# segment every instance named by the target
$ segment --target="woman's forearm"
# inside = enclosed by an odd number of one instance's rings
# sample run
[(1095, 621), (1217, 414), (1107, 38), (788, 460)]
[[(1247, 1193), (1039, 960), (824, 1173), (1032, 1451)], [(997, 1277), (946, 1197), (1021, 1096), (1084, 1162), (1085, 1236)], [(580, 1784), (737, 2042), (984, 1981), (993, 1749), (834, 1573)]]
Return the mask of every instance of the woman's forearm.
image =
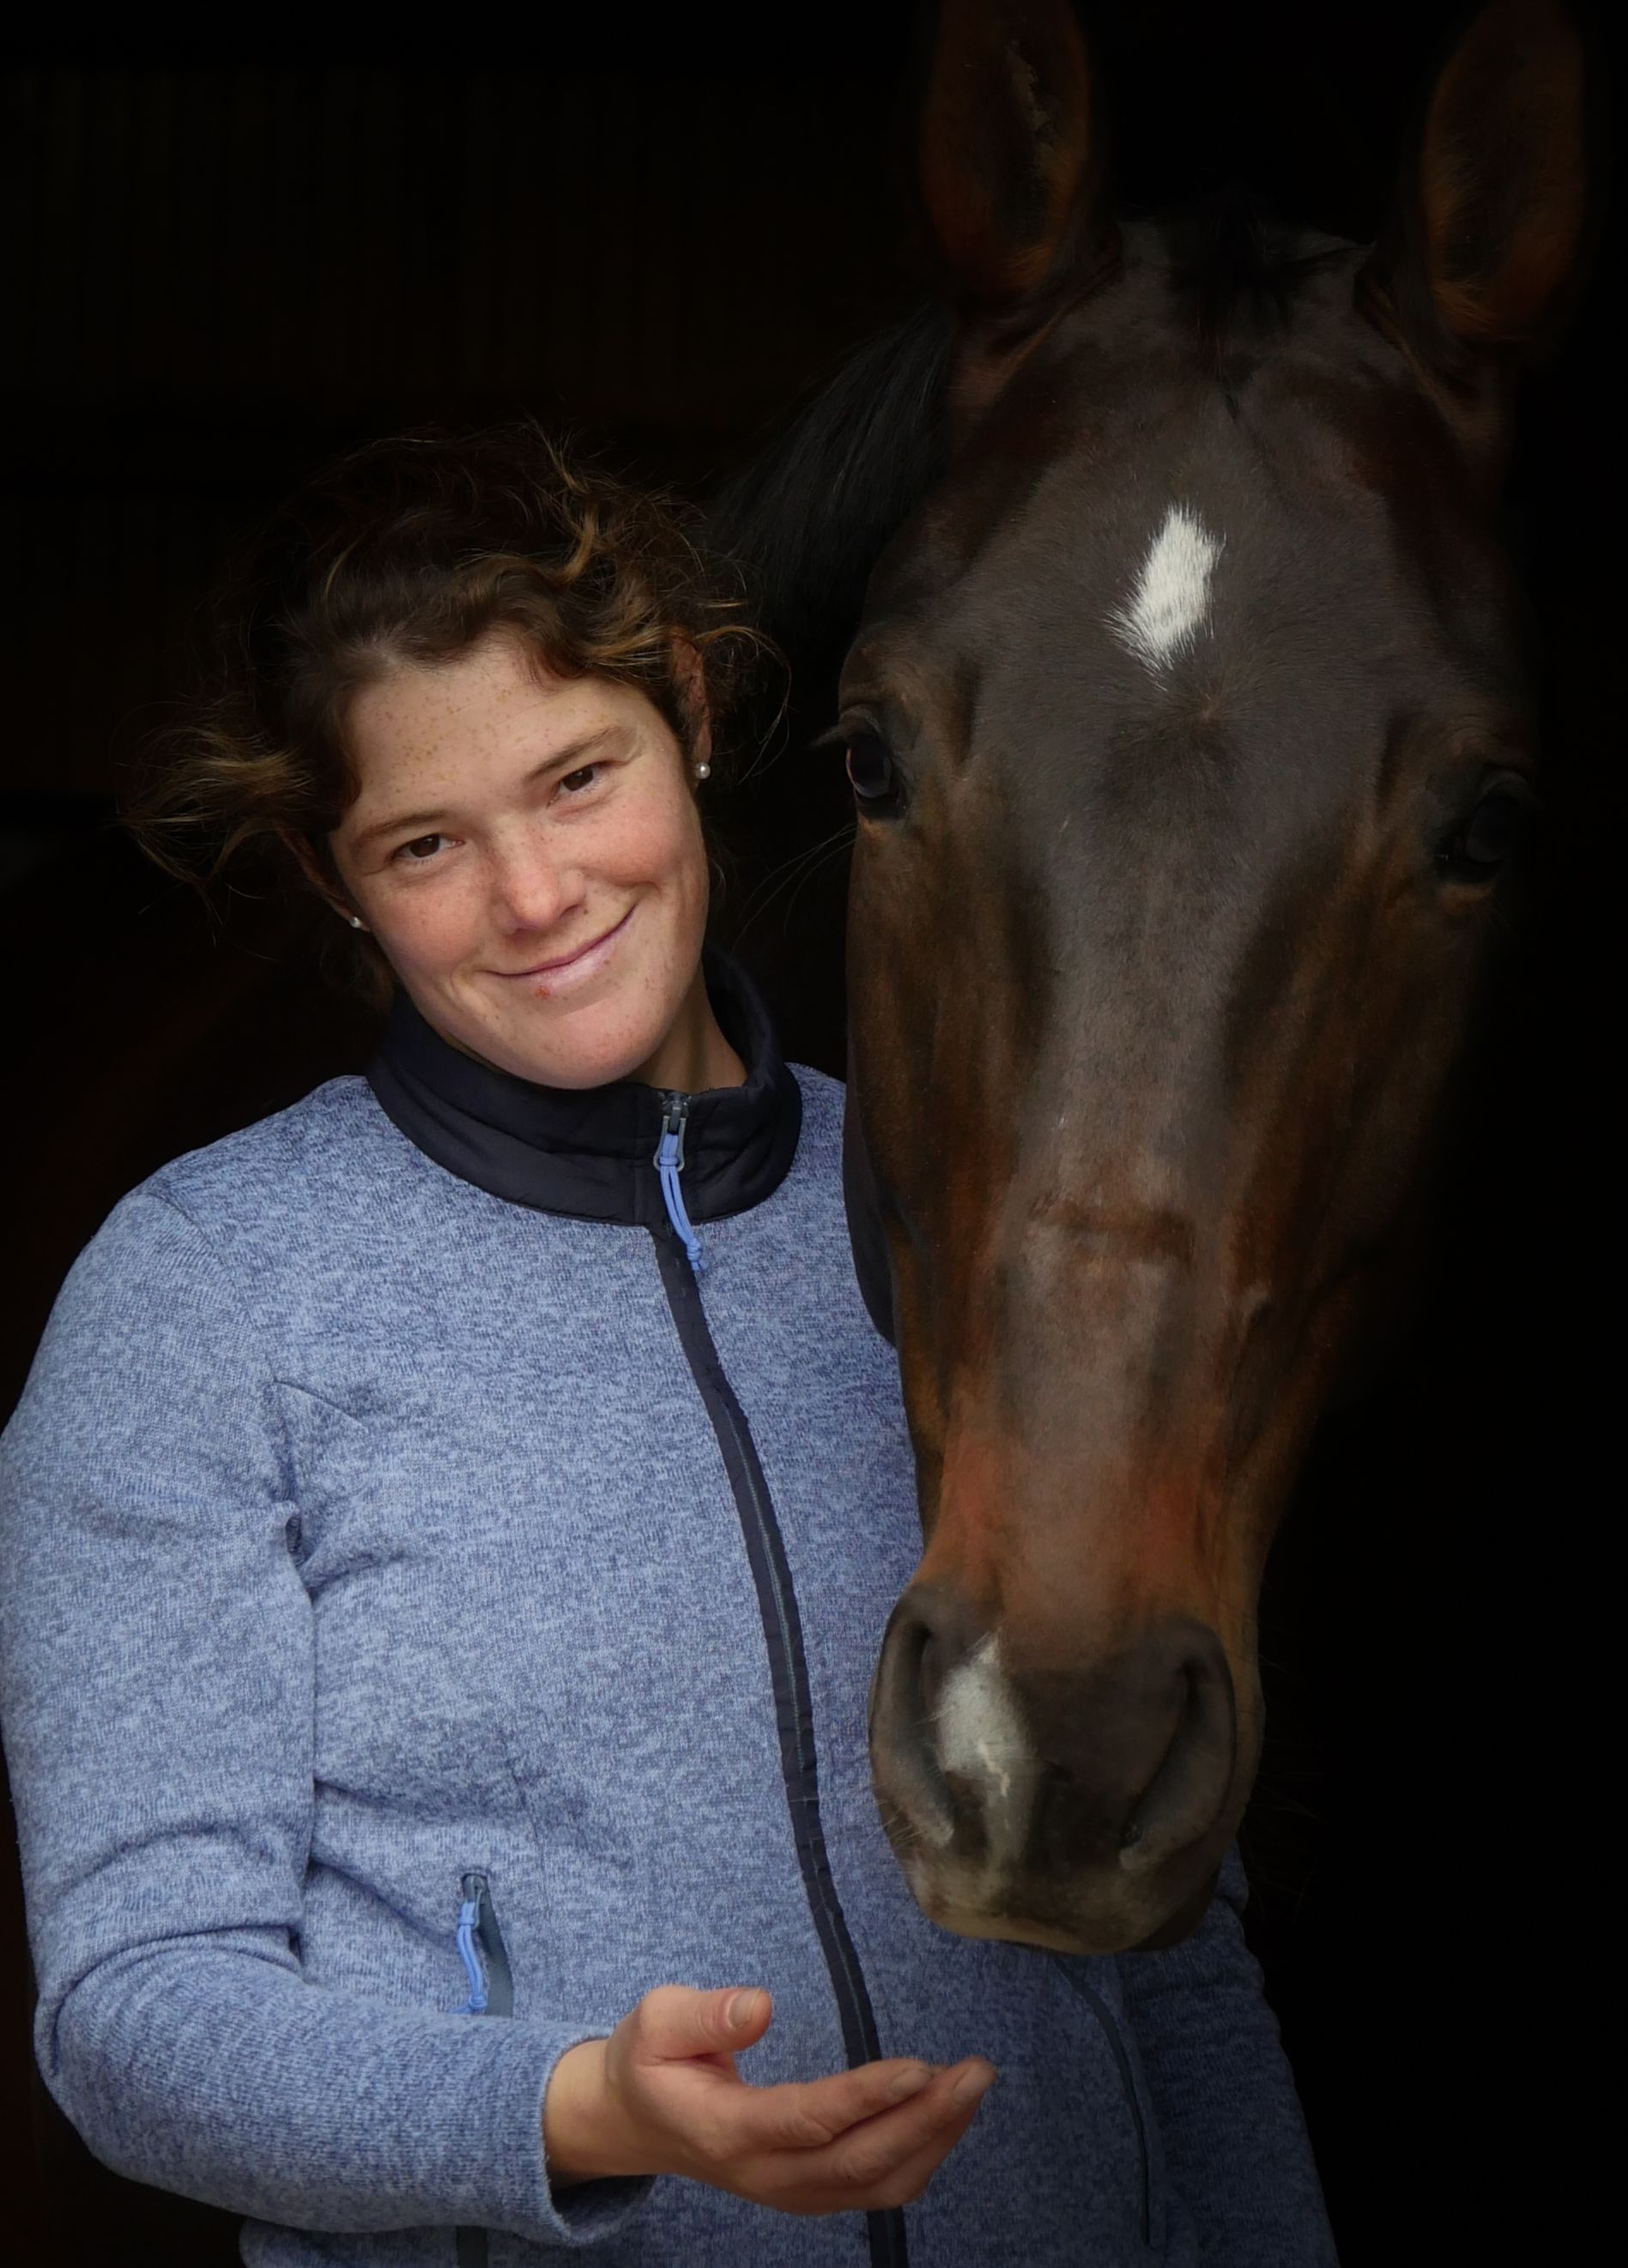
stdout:
[[(67, 1995), (42, 2058), (53, 2092), (95, 2154), (119, 2172), (260, 2219), (301, 2227), (348, 2231), (462, 2224), (501, 2228), (546, 2244), (569, 2234), (553, 2203), (541, 2145), (541, 2105), (552, 2071), (582, 2036), (568, 2025), (487, 2021), (403, 2008), (307, 1984), (289, 1960), (241, 1942), (232, 1948), (173, 1940), (107, 1962)], [(637, 2197), (617, 2190), (586, 2201), (598, 2213), (625, 2210)], [(570, 2231), (580, 2235), (578, 2203), (571, 2203)]]

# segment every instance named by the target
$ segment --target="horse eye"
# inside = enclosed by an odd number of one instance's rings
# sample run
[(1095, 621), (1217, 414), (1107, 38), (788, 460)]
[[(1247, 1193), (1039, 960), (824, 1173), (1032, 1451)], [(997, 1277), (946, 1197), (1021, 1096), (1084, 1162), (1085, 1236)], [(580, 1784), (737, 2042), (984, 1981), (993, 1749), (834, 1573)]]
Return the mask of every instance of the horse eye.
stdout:
[(1456, 833), (1440, 846), (1439, 865), (1453, 880), (1472, 883), (1491, 881), (1518, 845), (1533, 815), (1534, 806), (1529, 796), (1506, 788), (1495, 788), (1482, 797)]
[(898, 775), (890, 752), (877, 733), (856, 729), (846, 737), (846, 769), (855, 796), (871, 815), (888, 815), (901, 807), (902, 798)]

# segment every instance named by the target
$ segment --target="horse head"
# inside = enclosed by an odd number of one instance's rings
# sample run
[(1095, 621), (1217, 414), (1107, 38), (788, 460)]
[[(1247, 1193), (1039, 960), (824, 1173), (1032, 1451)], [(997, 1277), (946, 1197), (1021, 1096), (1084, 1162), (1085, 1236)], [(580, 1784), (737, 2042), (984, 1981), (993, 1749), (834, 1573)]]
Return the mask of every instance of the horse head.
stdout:
[(871, 1751), (883, 1816), (917, 1902), (947, 1928), (1086, 1953), (1172, 1942), (1201, 1914), (1250, 1790), (1262, 1732), (1255, 1621), (1264, 1556), (1309, 1431), (1394, 1261), (1442, 1106), (1534, 788), (1533, 703), (1524, 622), (1495, 522), (1513, 376), (1567, 298), (1585, 225), (1584, 67), (1577, 38), (1550, 0), (1499, 0), (1447, 62), (1407, 158), (1394, 226), (1373, 249), (1263, 221), (1233, 200), (1171, 221), (1116, 225), (1105, 198), (1090, 59), (1064, 0), (945, 0), (920, 128), (924, 201), (955, 307), (943, 392), (943, 466), (881, 555), (842, 676), (839, 730), (858, 808), (847, 946), (856, 1166), (877, 1211), (918, 1479), (924, 1555), (888, 1626), (872, 1696)]

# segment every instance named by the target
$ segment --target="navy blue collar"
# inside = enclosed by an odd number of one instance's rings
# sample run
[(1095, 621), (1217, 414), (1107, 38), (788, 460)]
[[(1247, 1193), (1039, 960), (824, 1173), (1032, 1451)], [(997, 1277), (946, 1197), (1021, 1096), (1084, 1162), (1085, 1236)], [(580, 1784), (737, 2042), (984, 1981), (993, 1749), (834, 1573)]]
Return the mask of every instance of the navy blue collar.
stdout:
[[(656, 1088), (625, 1079), (588, 1090), (564, 1090), (530, 1082), (468, 1057), (439, 1036), (398, 989), (379, 1050), (365, 1072), (380, 1107), (410, 1141), (446, 1170), (501, 1198), (541, 1211), (601, 1221), (655, 1227), (667, 1219), (654, 1160), (662, 1130), (663, 1103)], [(748, 1069), (744, 1086), (704, 1091), (690, 1097), (685, 1135), (683, 1200), (691, 1219), (703, 1222), (748, 1210), (772, 1194), (790, 1170), (800, 1130), (801, 1097), (795, 1079), (781, 1056), (766, 1006), (738, 962), (709, 945), (703, 960), (709, 998), (722, 1030)]]

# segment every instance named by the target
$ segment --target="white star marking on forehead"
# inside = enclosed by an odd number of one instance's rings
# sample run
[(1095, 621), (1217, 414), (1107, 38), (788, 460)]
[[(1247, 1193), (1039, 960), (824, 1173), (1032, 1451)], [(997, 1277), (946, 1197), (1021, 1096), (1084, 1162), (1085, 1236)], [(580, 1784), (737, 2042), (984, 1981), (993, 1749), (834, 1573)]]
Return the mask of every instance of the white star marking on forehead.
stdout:
[(1141, 567), (1130, 603), (1108, 615), (1108, 627), (1126, 650), (1157, 674), (1183, 647), (1190, 644), (1208, 616), (1212, 576), (1225, 540), (1212, 534), (1188, 505), (1175, 503), (1169, 509)]

